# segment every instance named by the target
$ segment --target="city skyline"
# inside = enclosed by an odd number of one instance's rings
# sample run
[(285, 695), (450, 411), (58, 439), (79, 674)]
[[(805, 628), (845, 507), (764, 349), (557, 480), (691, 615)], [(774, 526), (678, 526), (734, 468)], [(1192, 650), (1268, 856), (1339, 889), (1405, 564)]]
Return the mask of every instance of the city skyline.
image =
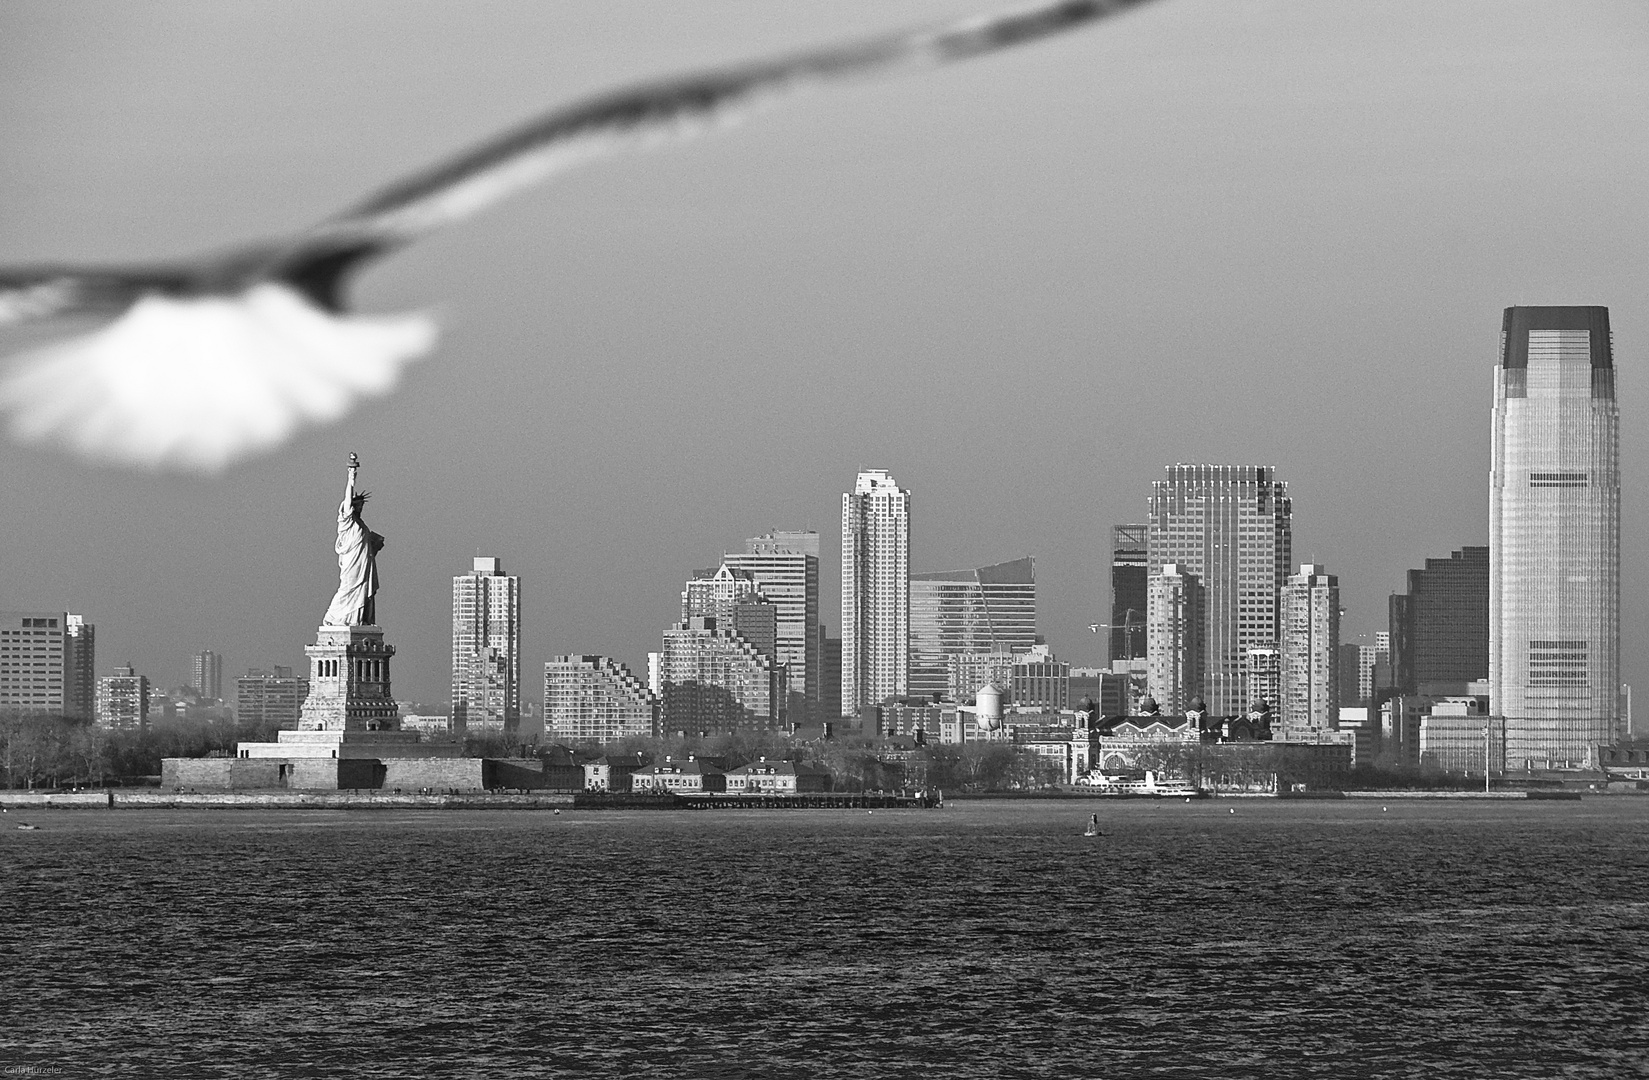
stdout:
[[(209, 643), (228, 670), (301, 664), (329, 567), (312, 506), (314, 482), (352, 448), (374, 461), (374, 524), (391, 536), (383, 617), (397, 633), (397, 696), (436, 703), (446, 696), (448, 581), (480, 545), (533, 585), (523, 638), (527, 673), (554, 654), (608, 653), (638, 671), (673, 614), (684, 571), (772, 527), (821, 531), (821, 621), (839, 633), (834, 496), (865, 460), (884, 464), (924, 498), (912, 568), (979, 565), (1015, 552), (1037, 555), (1042, 629), (1062, 659), (1102, 663), (1108, 528), (1144, 515), (1139, 486), (1167, 461), (1267, 461), (1288, 479), (1298, 512), (1295, 562), (1322, 560), (1340, 576), (1349, 642), (1384, 628), (1386, 599), (1424, 559), (1487, 541), (1489, 324), (1508, 303), (1607, 304), (1618, 340), (1621, 408), (1644, 415), (1640, 181), (1645, 150), (1614, 135), (1635, 121), (1647, 76), (1642, 13), (1599, 3), (1266, 9), (1188, 1), (1154, 5), (1093, 34), (927, 78), (856, 89), (637, 166), (607, 165), (361, 282), (363, 308), (386, 311), (436, 295), (452, 306), (450, 347), (357, 421), (213, 483), (99, 472), (47, 455), (0, 447), (0, 607), (85, 613), (99, 628), (100, 676), (127, 660), (163, 687), (187, 682), (186, 657)], [(134, 258), (217, 245), (258, 224), (281, 230), (388, 174), (561, 96), (627, 77), (800, 46), (887, 25), (885, 8), (851, 3), (764, 20), (741, 4), (693, 14), (571, 4), (547, 11), (501, 4), (431, 66), (426, 41), (451, 42), (452, 16), (413, 3), (392, 29), (341, 5), (316, 44), (315, 23), (268, 8), (189, 25), (117, 10), (91, 42), (67, 8), (23, 4), (0, 11), (8, 154), (0, 243), (13, 258)], [(1645, 682), (1647, 580), (1628, 548), (1623, 573), (1623, 681)], [(1623, 430), (1623, 536), (1649, 528), (1646, 446)], [(762, 438), (735, 468), (707, 422)], [(908, 19), (951, 18), (978, 5), (918, 2)], [(489, 415), (484, 425), (444, 423), (448, 406)], [(1059, 393), (1095, 397), (1094, 410), (1057, 410)]]

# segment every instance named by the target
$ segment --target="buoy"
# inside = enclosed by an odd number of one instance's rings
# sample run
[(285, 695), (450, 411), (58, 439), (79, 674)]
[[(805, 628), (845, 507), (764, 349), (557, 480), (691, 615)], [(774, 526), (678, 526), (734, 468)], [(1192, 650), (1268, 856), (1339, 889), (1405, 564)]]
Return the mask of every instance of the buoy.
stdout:
[(1234, 814), (1235, 812), (1234, 808), (1233, 808), (1228, 811), (1230, 814)]
[(553, 814), (558, 817), (561, 811), (558, 808), (553, 810)]

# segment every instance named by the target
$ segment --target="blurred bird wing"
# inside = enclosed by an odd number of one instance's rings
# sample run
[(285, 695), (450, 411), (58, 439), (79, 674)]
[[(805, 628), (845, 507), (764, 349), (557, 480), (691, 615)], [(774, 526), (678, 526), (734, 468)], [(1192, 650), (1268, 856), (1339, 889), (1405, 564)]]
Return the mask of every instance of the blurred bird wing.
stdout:
[(11, 431), (21, 442), (62, 444), (86, 457), (142, 467), (215, 472), (245, 454), (280, 444), (300, 425), (337, 420), (362, 397), (385, 393), (395, 385), (405, 364), (425, 354), (434, 343), (434, 324), (420, 315), (345, 317), (322, 310), (286, 285), (267, 281), (241, 294), (189, 297), (145, 296), (106, 327), (26, 353), (0, 388), (0, 413), (9, 414)]
[(177, 290), (191, 279), (187, 271), (166, 267), (123, 269), (55, 266), (0, 269), (0, 327), (37, 320), (80, 314), (118, 314), (146, 292)]
[(589, 159), (693, 135), (736, 119), (762, 101), (818, 83), (864, 78), (958, 61), (1054, 34), (1138, 5), (1146, 0), (1066, 0), (1015, 13), (970, 19), (934, 29), (908, 31), (768, 61), (618, 90), (549, 113), (451, 160), (404, 179), (300, 238), (292, 257), (294, 263), (342, 255), (349, 260), (392, 248), (469, 216), (515, 192)]

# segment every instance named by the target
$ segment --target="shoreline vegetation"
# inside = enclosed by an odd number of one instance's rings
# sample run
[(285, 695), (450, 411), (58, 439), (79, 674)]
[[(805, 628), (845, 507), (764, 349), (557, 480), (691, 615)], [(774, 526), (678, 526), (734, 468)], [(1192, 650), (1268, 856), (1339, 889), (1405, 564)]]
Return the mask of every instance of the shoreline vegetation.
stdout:
[[(603, 745), (513, 741), (497, 734), (472, 735), (462, 741), (464, 755), (478, 757), (530, 757), (560, 767), (609, 757), (637, 756), (648, 762), (695, 755), (730, 769), (763, 758), (828, 770), (836, 794), (938, 790), (948, 798), (1089, 799), (1128, 797), (1083, 790), (1028, 748), (1001, 741), (919, 745), (909, 738), (869, 738), (850, 730), (831, 738), (803, 739), (770, 730), (697, 737), (634, 737)], [(11, 791), (111, 790), (130, 805), (178, 794), (158, 788), (161, 758), (229, 757), (238, 741), (273, 741), (274, 730), (221, 718), (159, 718), (143, 729), (111, 731), (82, 720), (15, 714), (0, 716), (0, 802)], [(1285, 798), (1397, 797), (1483, 798), (1482, 778), (1397, 766), (1383, 759), (1336, 777), (1326, 786), (1319, 777), (1292, 774), (1287, 761), (1268, 755), (1266, 743), (1226, 747), (1164, 743), (1140, 749), (1138, 766), (1164, 776), (1180, 776), (1223, 797), (1260, 797), (1280, 787)], [(386, 806), (392, 798), (458, 798), (387, 792), (310, 792), (275, 789), (221, 794), (290, 799), (293, 805), (314, 805), (320, 795), (344, 797), (347, 805)], [(1526, 789), (1559, 787), (1559, 781), (1498, 782), (1487, 797), (1520, 798)], [(557, 792), (549, 789), (517, 797), (498, 791), (464, 793), (464, 798), (547, 798)], [(1291, 790), (1308, 781), (1311, 791)], [(1215, 778), (1238, 782), (1207, 784)]]

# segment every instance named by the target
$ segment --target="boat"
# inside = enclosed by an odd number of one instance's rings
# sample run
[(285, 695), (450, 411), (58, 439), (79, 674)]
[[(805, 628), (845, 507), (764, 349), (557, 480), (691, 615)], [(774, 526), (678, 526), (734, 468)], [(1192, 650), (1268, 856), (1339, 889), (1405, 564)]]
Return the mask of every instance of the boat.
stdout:
[(17, 825), (16, 829), (23, 831), (38, 831), (38, 826), (26, 822)]

